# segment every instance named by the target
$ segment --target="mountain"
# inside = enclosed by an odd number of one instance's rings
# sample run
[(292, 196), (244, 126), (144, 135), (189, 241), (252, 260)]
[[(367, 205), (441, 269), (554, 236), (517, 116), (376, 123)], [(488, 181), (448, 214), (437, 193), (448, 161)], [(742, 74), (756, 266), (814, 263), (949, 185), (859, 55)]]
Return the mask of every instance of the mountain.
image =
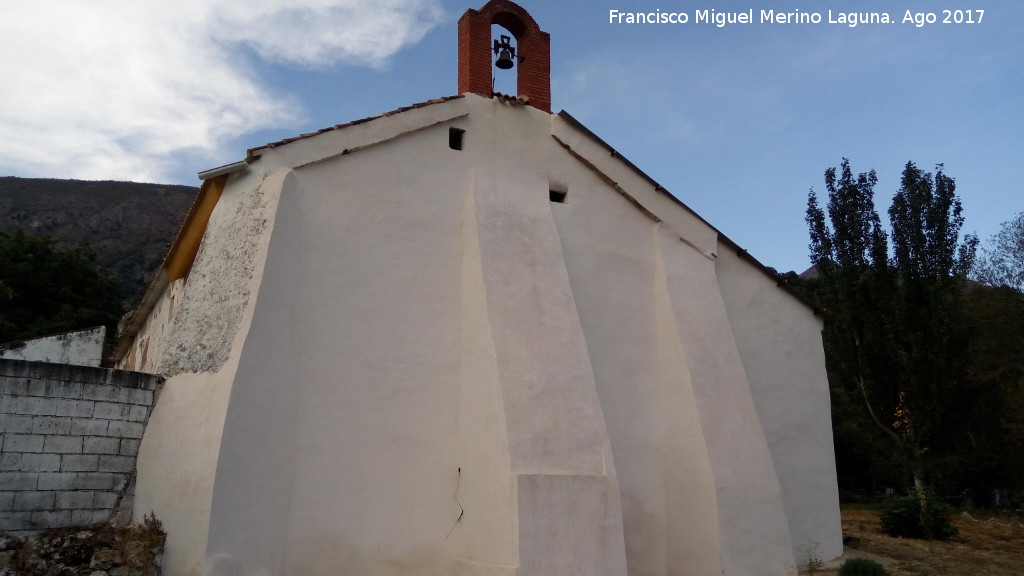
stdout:
[(85, 242), (97, 253), (97, 264), (109, 270), (122, 281), (122, 296), (129, 306), (134, 306), (144, 293), (146, 284), (161, 262), (168, 246), (174, 239), (198, 191), (196, 187), (109, 181), (91, 181), (0, 177), (0, 231), (10, 234), (20, 228), (27, 236), (49, 236), (63, 250)]

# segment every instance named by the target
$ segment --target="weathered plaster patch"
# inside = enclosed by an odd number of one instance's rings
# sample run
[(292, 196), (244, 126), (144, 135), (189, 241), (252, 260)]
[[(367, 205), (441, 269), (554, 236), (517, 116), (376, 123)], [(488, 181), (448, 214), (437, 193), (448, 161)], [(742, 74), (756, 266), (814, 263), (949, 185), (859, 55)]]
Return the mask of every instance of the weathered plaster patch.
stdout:
[(187, 283), (183, 297), (160, 364), (159, 372), (167, 376), (188, 372), (214, 372), (220, 369), (229, 357), (231, 346), (250, 297), (250, 284), (260, 241), (267, 228), (266, 203), (262, 186), (236, 196), (225, 194), (215, 209)]

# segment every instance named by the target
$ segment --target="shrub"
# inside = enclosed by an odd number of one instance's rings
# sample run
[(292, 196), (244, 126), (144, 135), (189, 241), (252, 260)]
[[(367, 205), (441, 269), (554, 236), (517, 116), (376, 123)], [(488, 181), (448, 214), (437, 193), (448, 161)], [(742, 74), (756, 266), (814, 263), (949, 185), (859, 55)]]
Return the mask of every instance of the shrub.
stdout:
[(947, 540), (956, 535), (957, 531), (951, 520), (954, 510), (949, 506), (931, 499), (927, 503), (927, 512), (922, 520), (920, 499), (915, 495), (895, 498), (887, 502), (880, 516), (882, 530), (890, 536), (925, 539)]
[(838, 572), (838, 576), (889, 576), (889, 572), (880, 564), (876, 561), (865, 558), (851, 558), (843, 563)]

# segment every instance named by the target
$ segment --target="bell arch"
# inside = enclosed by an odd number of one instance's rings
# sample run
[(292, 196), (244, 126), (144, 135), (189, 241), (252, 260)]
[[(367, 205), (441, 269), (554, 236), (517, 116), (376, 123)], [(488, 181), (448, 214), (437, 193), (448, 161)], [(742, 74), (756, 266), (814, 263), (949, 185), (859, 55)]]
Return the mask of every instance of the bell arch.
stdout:
[(527, 11), (515, 3), (508, 0), (490, 0), (479, 10), (468, 9), (459, 20), (458, 89), (460, 94), (469, 92), (488, 97), (493, 95), (492, 87), (493, 71), (491, 39), (491, 25), (497, 24), (509, 31), (517, 41), (517, 55), (522, 59), (517, 62), (517, 96), (526, 96), (530, 105), (546, 112), (551, 113), (550, 74), (550, 35), (542, 30)]

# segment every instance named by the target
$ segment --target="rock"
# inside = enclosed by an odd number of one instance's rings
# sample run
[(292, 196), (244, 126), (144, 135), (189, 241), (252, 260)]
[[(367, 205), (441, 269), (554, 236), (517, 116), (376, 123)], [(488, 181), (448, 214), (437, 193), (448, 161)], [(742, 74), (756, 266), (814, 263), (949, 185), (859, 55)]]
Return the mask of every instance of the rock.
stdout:
[(152, 561), (152, 556), (145, 542), (139, 541), (128, 541), (124, 548), (124, 564), (130, 567), (135, 568), (150, 565)]
[(959, 515), (963, 518), (970, 521), (975, 521), (974, 517), (966, 511), (964, 511)]
[[(158, 520), (148, 517), (142, 525), (128, 524), (122, 526), (100, 525), (47, 531), (35, 539), (18, 538), (10, 534), (0, 533), (0, 576), (157, 576), (161, 573), (160, 564), (165, 536)], [(19, 566), (20, 570), (14, 570), (13, 565)]]
[(91, 559), (89, 565), (89, 569), (109, 570), (114, 566), (122, 563), (122, 558), (120, 553), (116, 550), (108, 548), (96, 550)]
[(5, 551), (16, 550), (22, 547), (25, 540), (16, 536), (7, 534), (0, 536), (0, 551)]

